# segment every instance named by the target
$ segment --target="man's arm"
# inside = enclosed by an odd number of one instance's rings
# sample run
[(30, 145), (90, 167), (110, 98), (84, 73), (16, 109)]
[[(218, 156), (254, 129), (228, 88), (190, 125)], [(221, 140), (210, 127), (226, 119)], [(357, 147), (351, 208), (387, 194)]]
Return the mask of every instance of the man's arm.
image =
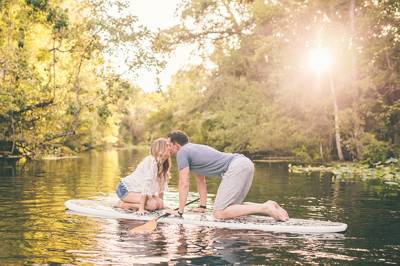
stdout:
[(207, 189), (205, 176), (197, 176), (197, 187), (200, 199), (200, 205), (205, 206), (206, 206), (207, 200)]
[(189, 167), (186, 167), (179, 171), (179, 212), (182, 213), (184, 212), (185, 205), (187, 200), (187, 196), (189, 191), (189, 174), (190, 170)]

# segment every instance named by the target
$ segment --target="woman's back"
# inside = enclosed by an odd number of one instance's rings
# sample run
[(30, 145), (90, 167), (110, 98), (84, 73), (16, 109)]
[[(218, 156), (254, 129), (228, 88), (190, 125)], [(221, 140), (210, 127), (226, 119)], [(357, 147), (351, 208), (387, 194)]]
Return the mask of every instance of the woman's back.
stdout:
[(157, 181), (157, 164), (156, 160), (153, 155), (148, 155), (139, 163), (134, 171), (129, 175), (123, 178), (122, 177), (122, 181), (127, 187), (129, 192), (136, 192), (141, 193), (147, 195), (154, 195), (160, 192), (159, 185)]

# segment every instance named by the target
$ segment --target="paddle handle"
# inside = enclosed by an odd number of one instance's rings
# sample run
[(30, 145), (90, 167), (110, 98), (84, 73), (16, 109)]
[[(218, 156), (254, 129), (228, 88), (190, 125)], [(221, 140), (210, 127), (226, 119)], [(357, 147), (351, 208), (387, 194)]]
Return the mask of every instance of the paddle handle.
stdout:
[[(191, 201), (185, 204), (185, 206), (187, 206), (191, 204), (200, 200), (200, 198), (198, 198), (196, 199)], [(167, 217), (171, 214), (170, 213), (166, 213), (156, 218), (157, 220), (161, 218)], [(180, 207), (176, 208), (173, 210), (178, 210), (179, 208)]]

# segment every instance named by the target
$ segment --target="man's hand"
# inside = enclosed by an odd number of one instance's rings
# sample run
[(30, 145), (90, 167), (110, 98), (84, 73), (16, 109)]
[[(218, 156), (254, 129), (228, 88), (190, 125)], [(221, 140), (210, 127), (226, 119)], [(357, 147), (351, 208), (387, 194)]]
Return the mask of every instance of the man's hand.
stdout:
[(200, 205), (202, 206), (206, 206), (207, 198), (207, 189), (206, 180), (205, 176), (197, 176), (197, 188), (199, 193), (200, 199)]
[(185, 168), (179, 171), (179, 181), (178, 185), (179, 195), (179, 210), (182, 214), (184, 212), (185, 206), (187, 200), (187, 196), (189, 191), (189, 174), (190, 170), (189, 167), (185, 167)]
[(167, 209), (166, 208), (165, 213), (168, 213), (172, 216), (179, 217), (183, 217), (177, 212), (179, 211), (171, 209)]

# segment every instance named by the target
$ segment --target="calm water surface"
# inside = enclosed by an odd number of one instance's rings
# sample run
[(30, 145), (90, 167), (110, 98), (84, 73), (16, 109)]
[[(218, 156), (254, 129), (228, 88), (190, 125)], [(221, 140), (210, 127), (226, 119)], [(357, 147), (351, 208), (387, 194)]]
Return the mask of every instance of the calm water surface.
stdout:
[[(400, 190), (386, 186), (379, 181), (347, 181), (333, 180), (330, 176), (290, 174), (284, 167), (256, 165), (255, 179), (247, 200), (261, 202), (272, 199), (284, 205), (291, 217), (340, 221), (348, 224), (349, 230), (343, 234), (308, 235), (288, 234), (241, 230), (216, 229), (183, 225), (159, 224), (157, 231), (153, 234), (145, 236), (129, 236), (126, 231), (143, 223), (136, 221), (92, 218), (70, 214), (64, 209), (64, 201), (73, 198), (90, 198), (112, 194), (119, 178), (131, 172), (145, 153), (128, 150), (91, 152), (74, 159), (48, 160), (28, 163), (23, 166), (0, 166), (0, 265), (62, 264), (73, 265), (131, 265), (135, 264), (202, 265), (262, 264), (269, 265), (400, 265)], [(209, 202), (213, 201), (219, 179), (208, 179)], [(169, 184), (173, 196), (177, 186), (176, 173)], [(195, 180), (192, 178), (191, 191), (196, 192)], [(178, 200), (170, 200), (170, 205), (175, 207)]]

